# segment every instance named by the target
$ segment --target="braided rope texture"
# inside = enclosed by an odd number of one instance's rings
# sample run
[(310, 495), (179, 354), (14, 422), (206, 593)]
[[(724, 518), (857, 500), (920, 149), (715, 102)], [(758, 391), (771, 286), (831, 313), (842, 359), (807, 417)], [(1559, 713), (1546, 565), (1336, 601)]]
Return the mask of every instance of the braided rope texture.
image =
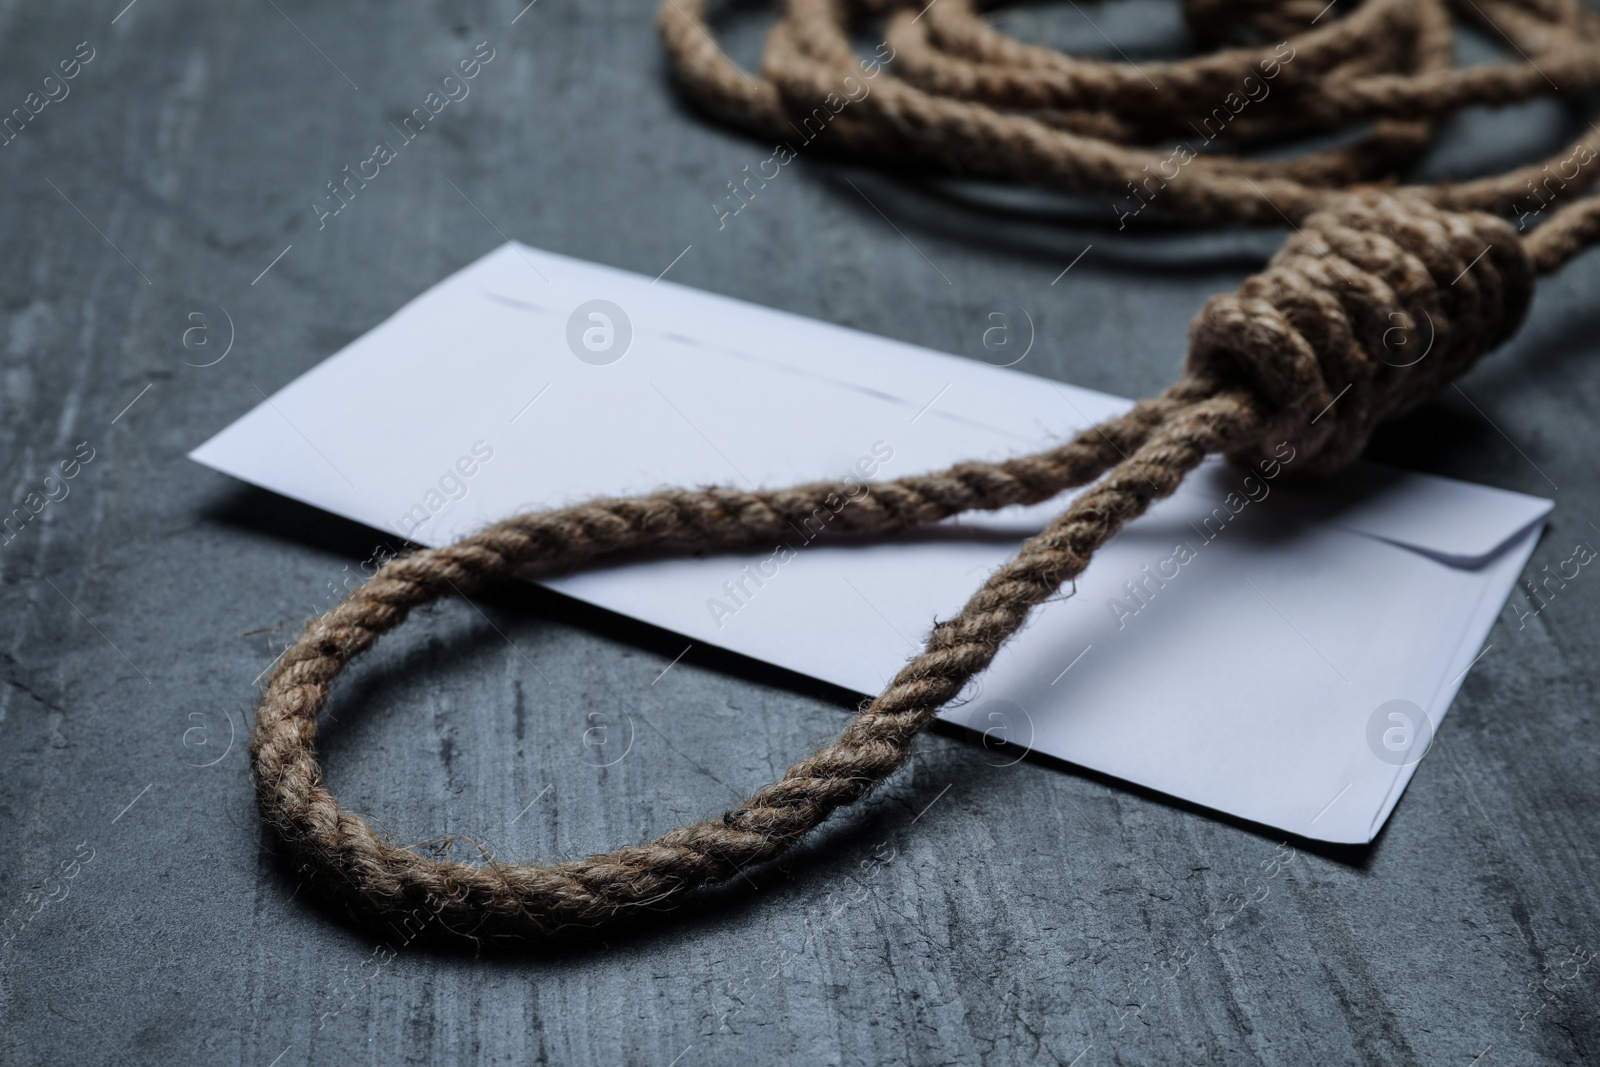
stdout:
[[(1450, 69), (1448, 13), (1432, 0), (1370, 0), (1330, 27), (1305, 30), (1312, 4), (1263, 0), (1191, 0), (1185, 11), (1206, 37), (1295, 31), (1300, 98), (1325, 101), (1321, 109), (1257, 113), (1253, 136), (1376, 118), (1365, 149), (1270, 165), (1221, 156), (1186, 175), (1172, 203), (1201, 217), (1262, 222), (1262, 208), (1244, 203), (1237, 182), (1257, 185), (1251, 199), (1295, 221), (1296, 233), (1260, 274), (1207, 304), (1192, 325), (1187, 374), (1168, 391), (1046, 452), (859, 487), (825, 482), (774, 491), (672, 489), (511, 518), (446, 548), (421, 550), (388, 563), (346, 600), (310, 624), (272, 673), (257, 710), (250, 754), (260, 810), (321, 886), (368, 920), (428, 911), (448, 933), (476, 939), (549, 938), (670, 907), (689, 893), (781, 855), (840, 806), (855, 802), (906, 762), (912, 741), (1042, 603), (1083, 572), (1096, 550), (1215, 452), (1248, 461), (1287, 441), (1297, 449), (1296, 471), (1330, 473), (1357, 457), (1377, 423), (1424, 400), (1516, 330), (1531, 299), (1533, 280), (1600, 236), (1591, 198), (1570, 205), (1527, 238), (1498, 216), (1509, 204), (1499, 178), (1428, 188), (1342, 188), (1342, 181), (1377, 158), (1396, 159), (1421, 120), (1391, 116), (1376, 85), (1430, 117), (1472, 102), (1504, 102), (1541, 91), (1520, 68)], [(343, 668), (421, 605), (511, 579), (566, 572), (612, 554), (650, 548), (734, 551), (763, 544), (843, 495), (854, 500), (829, 526), (852, 534), (892, 534), (972, 511), (1043, 502), (1081, 488), (1069, 506), (983, 583), (956, 615), (935, 625), (921, 648), (839, 736), (732, 810), (615, 852), (547, 866), (433, 860), (386, 838), (327, 791), (316, 755), (317, 721)], [(919, 19), (893, 1), (789, 0), (757, 82), (725, 62), (704, 25), (701, 0), (672, 0), (660, 23), (681, 79), (702, 102), (760, 130), (855, 61), (845, 36), (861, 17), (886, 14), (906, 80), (885, 78), (867, 106), (838, 114), (828, 133), (848, 151), (920, 159), (1091, 188), (1122, 177), (1139, 151), (1104, 138), (1166, 128), (1205, 90), (1260, 62), (1260, 48), (1231, 48), (1195, 60), (1144, 68), (1151, 80), (1006, 39), (980, 20), (968, 0), (944, 0)], [(1568, 0), (1480, 0), (1524, 47), (1577, 83), (1596, 82), (1594, 21)], [(997, 102), (1034, 111), (1000, 112)]]
[[(1175, 219), (1280, 226), (1374, 183), (1388, 186), (1429, 147), (1437, 122), (1468, 106), (1500, 106), (1549, 95), (1576, 100), (1600, 83), (1600, 17), (1577, 0), (1366, 0), (1347, 13), (1309, 0), (1183, 0), (1183, 12), (1196, 40), (1222, 48), (1179, 61), (1132, 64), (1075, 57), (1006, 36), (982, 17), (986, 0), (785, 0), (756, 72), (745, 72), (728, 60), (707, 17), (707, 0), (663, 0), (656, 23), (681, 88), (695, 105), (768, 141), (916, 170), (1002, 178), (1149, 205)], [(1546, 159), (1477, 179), (1407, 187), (1410, 194), (1450, 209), (1509, 215), (1556, 197), (1563, 203), (1536, 229), (1531, 250), (1545, 272), (1588, 245), (1600, 227), (1600, 201), (1582, 196), (1599, 177), (1600, 130), (1582, 123), (1578, 139)], [(1520, 61), (1455, 67), (1452, 13), (1518, 52)], [(1341, 146), (1268, 159), (1242, 153), (1308, 134), (1350, 133)], [(882, 31), (884, 45), (864, 61), (851, 41)]]

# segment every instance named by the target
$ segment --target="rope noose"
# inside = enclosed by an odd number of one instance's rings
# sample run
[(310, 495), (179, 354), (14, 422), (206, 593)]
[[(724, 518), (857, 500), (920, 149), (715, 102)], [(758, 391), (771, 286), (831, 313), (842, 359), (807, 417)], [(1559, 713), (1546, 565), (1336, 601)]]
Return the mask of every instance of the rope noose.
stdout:
[[(315, 751), (319, 716), (342, 669), (421, 605), (518, 577), (562, 573), (615, 553), (647, 548), (742, 549), (762, 545), (855, 486), (826, 482), (773, 491), (676, 489), (514, 517), (445, 548), (420, 550), (389, 562), (346, 600), (311, 623), (272, 673), (257, 711), (250, 752), (259, 808), (311, 877), (368, 920), (424, 917), (468, 938), (544, 937), (670, 906), (688, 893), (780, 856), (839, 807), (856, 801), (905, 763), (914, 739), (1040, 605), (1083, 572), (1096, 550), (1216, 452), (1249, 463), (1288, 441), (1300, 474), (1329, 474), (1356, 458), (1380, 421), (1424, 401), (1516, 330), (1530, 301), (1534, 273), (1552, 270), (1600, 236), (1600, 202), (1575, 197), (1526, 238), (1494, 213), (1511, 213), (1510, 176), (1386, 192), (1341, 188), (1415, 152), (1427, 130), (1389, 111), (1418, 105), (1429, 117), (1463, 105), (1537, 96), (1544, 83), (1522, 68), (1450, 70), (1448, 16), (1437, 0), (1369, 0), (1346, 19), (1307, 31), (1317, 14), (1306, 0), (1186, 0), (1186, 14), (1208, 40), (1244, 32), (1292, 33), (1300, 72), (1284, 80), (1314, 105), (1262, 112), (1252, 132), (1376, 118), (1365, 148), (1259, 165), (1222, 156), (1197, 162), (1165, 187), (1172, 210), (1243, 222), (1292, 221), (1297, 231), (1261, 273), (1208, 303), (1192, 324), (1186, 375), (1169, 390), (1047, 452), (875, 483), (834, 521), (844, 531), (885, 535), (965, 513), (1047, 501), (1068, 489), (1090, 486), (989, 578), (835, 739), (731, 811), (610, 853), (548, 866), (431, 859), (386, 838), (327, 791)], [(856, 62), (847, 38), (855, 19), (884, 14), (917, 85), (880, 73), (878, 87), (832, 124), (833, 147), (871, 159), (898, 153), (970, 172), (1007, 172), (1081, 189), (1116, 188), (1157, 157), (1104, 139), (1158, 126), (1163, 107), (1178, 117), (1188, 94), (1258, 66), (1260, 50), (1237, 49), (1161, 67), (1147, 91), (1115, 66), (1081, 61), (1007, 39), (979, 20), (969, 0), (914, 10), (893, 0), (791, 0), (768, 46), (763, 74), (753, 79), (726, 63), (704, 23), (704, 0), (668, 0), (659, 23), (684, 87), (710, 108), (762, 133), (814, 110), (838, 72)], [(1569, 0), (1482, 2), (1509, 20), (1520, 46), (1580, 88), (1600, 81), (1600, 24)], [(1057, 111), (1019, 116), (996, 110), (998, 101), (1036, 98), (1051, 93)]]

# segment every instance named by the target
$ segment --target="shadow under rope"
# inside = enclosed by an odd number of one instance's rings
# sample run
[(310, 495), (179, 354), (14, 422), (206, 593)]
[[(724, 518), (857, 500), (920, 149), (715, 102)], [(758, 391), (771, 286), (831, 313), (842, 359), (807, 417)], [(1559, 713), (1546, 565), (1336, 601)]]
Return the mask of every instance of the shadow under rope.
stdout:
[(1093, 243), (1095, 270), (1115, 278), (1192, 278), (1221, 273), (1243, 276), (1259, 269), (1283, 242), (1283, 231), (1195, 224), (1172, 218), (1142, 217), (1136, 225), (1119, 230), (1110, 199), (964, 179), (931, 178), (921, 174), (863, 167), (832, 158), (818, 158), (808, 170), (810, 180), (823, 187), (867, 221), (880, 221), (871, 205), (877, 205), (900, 226), (920, 236), (966, 245), (1001, 258), (1036, 262), (1051, 273)]

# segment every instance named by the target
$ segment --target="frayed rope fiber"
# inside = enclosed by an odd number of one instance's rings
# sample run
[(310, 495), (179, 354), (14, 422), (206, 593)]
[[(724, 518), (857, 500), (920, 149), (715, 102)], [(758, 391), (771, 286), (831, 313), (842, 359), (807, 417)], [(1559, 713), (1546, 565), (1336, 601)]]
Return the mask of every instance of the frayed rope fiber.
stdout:
[[(447, 932), (471, 938), (544, 937), (655, 909), (782, 854), (839, 807), (856, 801), (906, 762), (912, 741), (1042, 603), (1083, 572), (1096, 550), (1215, 452), (1246, 462), (1285, 440), (1297, 449), (1296, 471), (1327, 475), (1357, 458), (1378, 423), (1424, 401), (1518, 329), (1535, 279), (1591, 244), (1600, 232), (1600, 199), (1588, 195), (1595, 152), (1587, 137), (1554, 159), (1584, 161), (1561, 188), (1572, 199), (1525, 237), (1507, 221), (1524, 187), (1555, 163), (1462, 183), (1399, 187), (1388, 176), (1423, 149), (1434, 120), (1469, 104), (1503, 104), (1549, 93), (1552, 78), (1568, 96), (1600, 83), (1600, 22), (1569, 0), (1468, 0), (1456, 14), (1501, 26), (1526, 63), (1453, 68), (1451, 10), (1439, 0), (1369, 0), (1341, 18), (1299, 0), (1190, 0), (1183, 9), (1200, 41), (1283, 40), (1289, 50), (1249, 42), (1180, 62), (1133, 67), (1078, 59), (1002, 36), (968, 0), (909, 6), (894, 1), (791, 0), (770, 36), (759, 76), (735, 69), (718, 49), (700, 0), (666, 0), (658, 22), (683, 90), (704, 108), (764, 136), (783, 137), (863, 69), (848, 41), (870, 20), (886, 21), (895, 70), (873, 71), (874, 88), (837, 111), (822, 136), (831, 152), (954, 173), (1000, 175), (1081, 192), (1122, 192), (1169, 155), (1146, 146), (1172, 139), (1272, 55), (1280, 65), (1276, 92), (1227, 130), (1238, 146), (1371, 123), (1364, 136), (1342, 148), (1272, 162), (1207, 151), (1161, 188), (1157, 206), (1181, 218), (1292, 225), (1289, 243), (1234, 293), (1214, 297), (1192, 323), (1185, 376), (1169, 390), (1047, 452), (879, 483), (834, 522), (849, 533), (892, 534), (968, 512), (1046, 501), (1072, 487), (1090, 487), (986, 581), (834, 740), (732, 810), (641, 844), (551, 867), (429, 859), (386, 839), (327, 791), (315, 751), (318, 715), (347, 664), (421, 605), (514, 578), (567, 572), (614, 553), (643, 549), (733, 550), (764, 545), (852, 486), (827, 481), (775, 491), (674, 489), (515, 517), (442, 549), (420, 550), (389, 562), (344, 602), (310, 623), (273, 672), (258, 708), (250, 752), (260, 811), (322, 887), (373, 920), (426, 908)], [(1402, 357), (1395, 332), (1434, 339), (1424, 358)]]

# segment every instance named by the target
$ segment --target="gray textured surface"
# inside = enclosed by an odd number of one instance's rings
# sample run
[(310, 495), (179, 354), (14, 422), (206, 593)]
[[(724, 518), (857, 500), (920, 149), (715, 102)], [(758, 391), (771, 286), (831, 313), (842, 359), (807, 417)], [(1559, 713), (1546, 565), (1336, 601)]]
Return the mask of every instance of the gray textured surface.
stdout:
[[(2, 482), (11, 507), (84, 440), (96, 451), (69, 490), (0, 552), (0, 986), (0, 1063), (40, 1063), (838, 1063), (1584, 1063), (1600, 1052), (1600, 976), (1580, 962), (1600, 946), (1594, 651), (1600, 639), (1600, 580), (1586, 572), (1523, 629), (1504, 617), (1387, 830), (1370, 850), (1317, 850), (1278, 839), (1098, 778), (1032, 759), (1003, 769), (964, 737), (929, 736), (908, 771), (793, 858), (647, 934), (562, 956), (476, 959), (408, 946), (376, 963), (376, 938), (315, 906), (271, 855), (250, 803), (243, 732), (258, 673), (376, 543), (374, 535), (230, 482), (185, 460), (184, 452), (432, 283), (510, 236), (653, 275), (679, 255), (674, 280), (974, 356), (989, 311), (1007, 301), (1031, 310), (1040, 340), (1022, 369), (1132, 396), (1157, 390), (1175, 375), (1185, 323), (1209, 294), (1234, 285), (1277, 237), (1111, 230), (1108, 212), (938, 189), (802, 158), (720, 233), (709, 205), (727, 181), (771, 151), (690, 116), (666, 90), (647, 0), (542, 0), (512, 26), (520, 1), (313, 5), (299, 0), (139, 0), (35, 4), (0, 4), (0, 107), (10, 109), (85, 38), (97, 56), (1, 156)], [(654, 683), (681, 641), (534, 591), (469, 606), (451, 603), (421, 617), (356, 670), (328, 728), (327, 763), (336, 792), (402, 834), (465, 833), (508, 855), (576, 856), (724, 808), (841, 727), (847, 708), (835, 693), (697, 649)], [(1561, 560), (1600, 523), (1598, 256), (1544, 281), (1532, 319), (1514, 344), (1441, 402), (1385, 435), (1377, 451), (1397, 463), (1555, 497), (1559, 508), (1532, 568)], [(320, 233), (309, 202), (485, 38), (497, 52), (475, 85)], [(1455, 124), (1434, 168), (1497, 164), (1554, 138), (1559, 112), (1535, 107)], [(217, 366), (180, 342), (201, 299), (225, 308), (237, 341)], [(1143, 4), (1104, 13), (1113, 33), (1168, 33), (1171, 11)], [(583, 738), (599, 710), (627, 757), (601, 769)], [(1050, 281), (1089, 243), (1095, 247), (1058, 285)], [(539, 664), (545, 687), (495, 627)], [(1097, 41), (1067, 9), (1064, 32)]]

